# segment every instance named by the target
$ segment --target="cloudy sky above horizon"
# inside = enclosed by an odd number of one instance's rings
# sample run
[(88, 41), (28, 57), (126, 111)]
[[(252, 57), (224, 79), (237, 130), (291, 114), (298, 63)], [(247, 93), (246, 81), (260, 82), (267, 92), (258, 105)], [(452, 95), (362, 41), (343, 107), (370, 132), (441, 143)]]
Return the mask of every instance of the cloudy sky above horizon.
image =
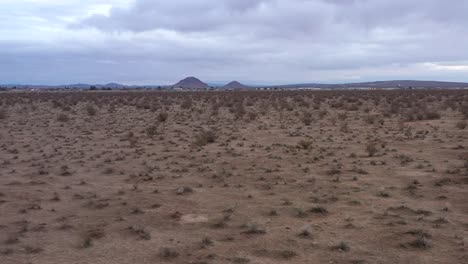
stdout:
[(187, 76), (195, 76), (209, 83), (221, 83), (236, 80), (250, 84), (277, 84), (311, 82), (333, 83), (401, 79), (456, 81), (468, 82), (468, 1), (464, 0), (254, 0), (111, 0), (0, 0), (0, 83), (44, 84), (95, 83), (117, 82), (127, 84), (171, 84)]

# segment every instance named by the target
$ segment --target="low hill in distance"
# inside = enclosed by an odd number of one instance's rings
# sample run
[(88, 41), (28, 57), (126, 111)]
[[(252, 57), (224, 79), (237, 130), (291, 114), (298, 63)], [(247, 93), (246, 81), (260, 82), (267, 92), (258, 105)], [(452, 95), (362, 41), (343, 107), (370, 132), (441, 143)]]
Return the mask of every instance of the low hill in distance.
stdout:
[(249, 89), (253, 87), (248, 86), (238, 82), (239, 81), (233, 81), (231, 82), (221, 88), (228, 89)]
[(385, 81), (367, 82), (356, 83), (334, 84), (307, 83), (303, 84), (297, 84), (274, 86), (269, 86), (272, 87), (284, 88), (289, 89), (311, 87), (326, 89), (335, 89), (358, 88), (468, 88), (468, 83), (456, 82), (429, 81), (408, 80), (393, 80), (389, 81)]
[(205, 89), (209, 88), (209, 85), (208, 84), (203, 82), (197, 78), (193, 77), (188, 77), (184, 79), (173, 85), (171, 86), (175, 88), (194, 89)]
[(27, 85), (23, 84), (0, 84), (0, 89), (84, 89), (135, 89), (139, 88), (150, 89), (171, 89), (178, 88), (190, 90), (199, 90), (209, 89), (211, 86), (221, 90), (255, 89), (258, 88), (281, 89), (306, 89), (310, 88), (321, 89), (369, 89), (373, 88), (388, 89), (395, 89), (400, 88), (405, 89), (409, 88), (420, 89), (456, 89), (463, 88), (468, 89), (468, 83), (460, 82), (427, 81), (409, 80), (396, 80), (337, 84), (310, 83), (306, 83), (279, 85), (262, 85), (248, 86), (236, 81), (233, 81), (226, 85), (213, 84), (209, 85), (195, 77), (188, 77), (173, 85), (126, 85), (112, 82), (107, 84), (91, 84), (81, 83), (62, 85), (37, 85), (31, 84)]

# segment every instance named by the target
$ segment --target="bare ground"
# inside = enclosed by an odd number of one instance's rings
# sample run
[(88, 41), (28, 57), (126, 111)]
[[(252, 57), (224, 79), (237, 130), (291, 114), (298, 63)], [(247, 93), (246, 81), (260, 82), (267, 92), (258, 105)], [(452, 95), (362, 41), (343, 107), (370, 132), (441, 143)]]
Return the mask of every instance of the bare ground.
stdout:
[[(467, 263), (468, 213), (468, 128), (462, 129), (463, 113), (450, 104), (453, 99), (457, 106), (468, 103), (468, 92), (402, 92), (386, 93), (376, 92), (286, 93), (138, 93), (1, 93), (3, 117), (0, 121), (0, 263), (330, 263)], [(422, 109), (422, 101), (430, 109), (436, 109), (439, 117), (410, 118), (407, 111)], [(407, 107), (387, 115), (387, 106), (397, 100)], [(345, 101), (350, 97), (358, 101)]]

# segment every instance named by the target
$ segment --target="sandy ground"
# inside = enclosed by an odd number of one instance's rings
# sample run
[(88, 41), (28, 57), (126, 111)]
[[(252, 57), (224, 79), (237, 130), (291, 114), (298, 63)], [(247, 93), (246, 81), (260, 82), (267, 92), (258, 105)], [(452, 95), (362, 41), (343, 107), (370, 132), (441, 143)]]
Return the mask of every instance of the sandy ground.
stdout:
[[(0, 263), (288, 263), (468, 263), (468, 128), (462, 129), (463, 114), (452, 105), (468, 104), (468, 92), (371, 92), (270, 92), (154, 93), (148, 92), (0, 93), (2, 116), (0, 120)], [(408, 110), (421, 109), (421, 104), (440, 113), (440, 118), (408, 121), (405, 114)], [(389, 104), (403, 105), (394, 114), (386, 115)]]

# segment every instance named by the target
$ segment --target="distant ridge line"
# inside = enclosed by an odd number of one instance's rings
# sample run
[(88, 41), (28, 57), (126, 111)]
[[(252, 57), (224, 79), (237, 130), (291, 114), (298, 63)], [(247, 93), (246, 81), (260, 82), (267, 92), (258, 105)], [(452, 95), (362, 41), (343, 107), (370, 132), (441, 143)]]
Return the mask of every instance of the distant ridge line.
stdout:
[(51, 88), (62, 89), (66, 88), (87, 89), (92, 88), (101, 89), (105, 88), (120, 89), (142, 88), (189, 89), (208, 89), (214, 87), (218, 89), (244, 89), (267, 88), (279, 88), (283, 89), (306, 88), (332, 89), (375, 88), (468, 88), (468, 82), (431, 81), (411, 80), (397, 80), (381, 81), (365, 82), (349, 83), (335, 84), (313, 83), (284, 84), (282, 85), (262, 85), (248, 86), (236, 81), (233, 81), (223, 86), (221, 85), (211, 86), (195, 77), (188, 77), (173, 85), (126, 85), (113, 82), (105, 84), (91, 84), (81, 83), (62, 85), (37, 85), (31, 84), (27, 85), (21, 84), (0, 84), (0, 88), (28, 88), (32, 89)]

